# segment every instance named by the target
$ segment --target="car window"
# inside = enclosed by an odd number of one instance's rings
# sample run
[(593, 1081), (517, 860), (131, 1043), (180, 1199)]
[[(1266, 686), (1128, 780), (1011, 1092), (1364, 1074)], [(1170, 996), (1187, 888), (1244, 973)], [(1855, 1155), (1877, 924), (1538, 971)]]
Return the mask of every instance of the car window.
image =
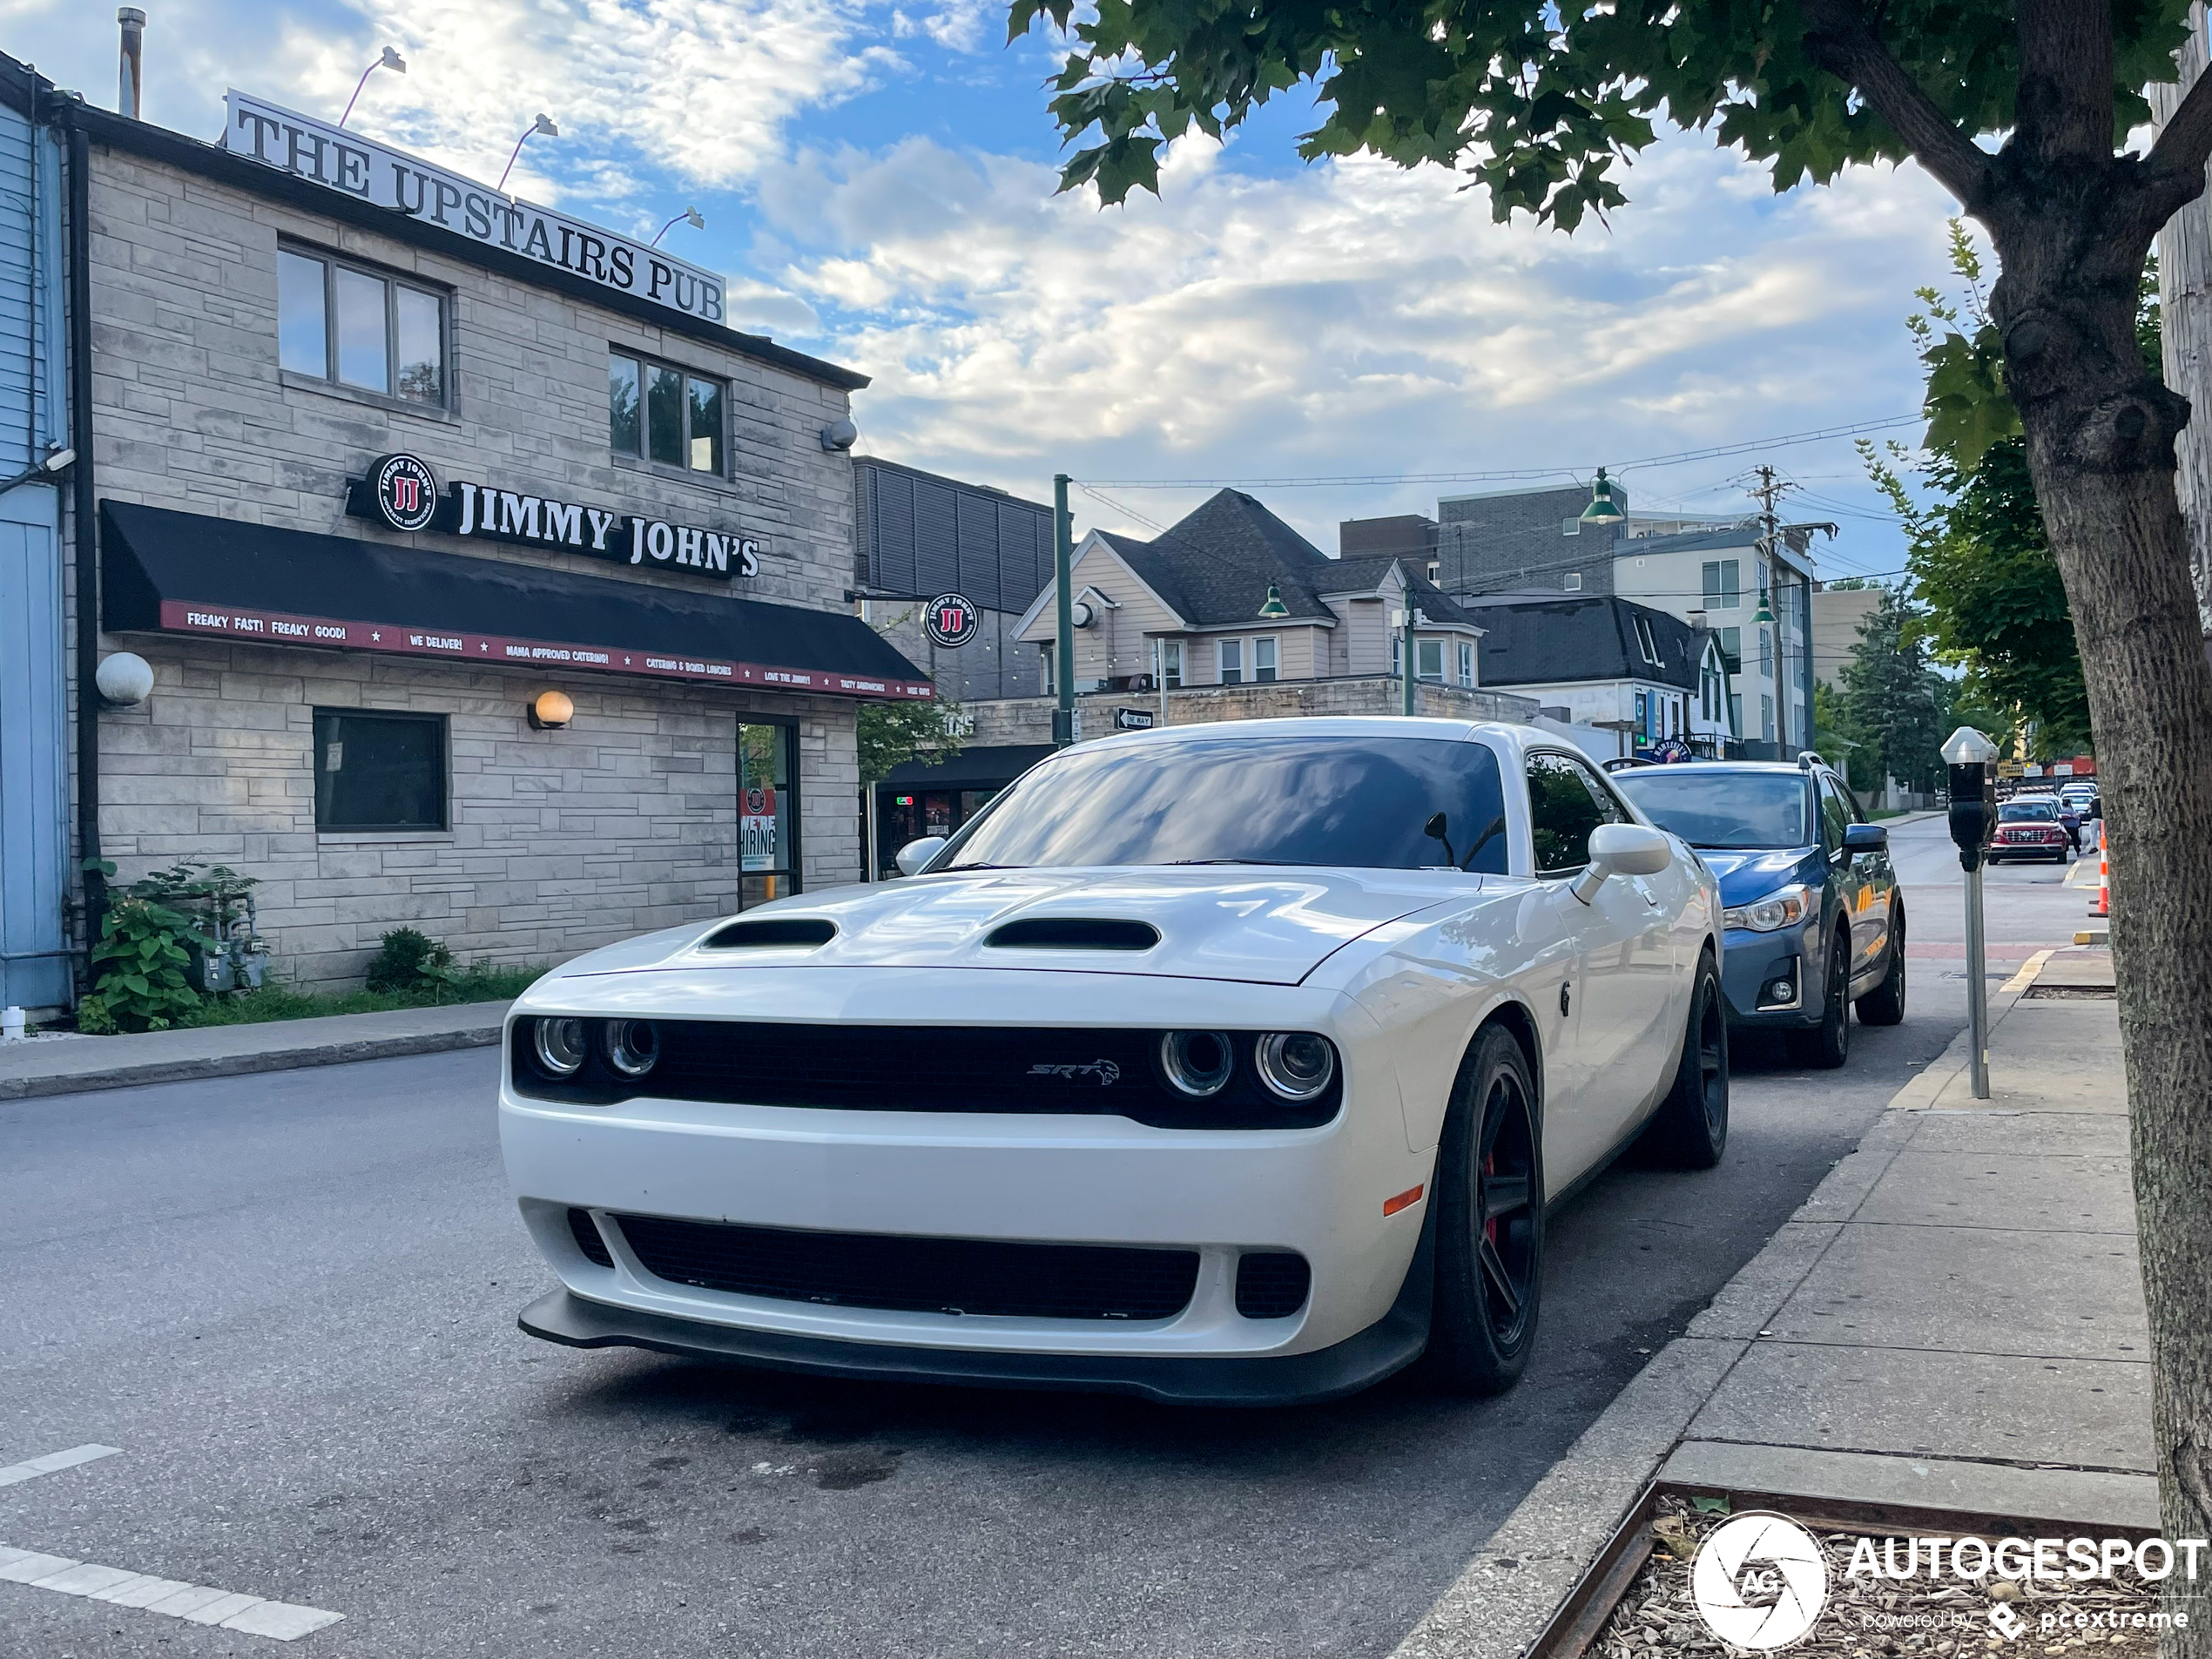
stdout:
[(1804, 772), (1795, 770), (1752, 771), (1689, 764), (1637, 768), (1615, 774), (1615, 786), (1653, 822), (1697, 847), (1716, 850), (1746, 850), (1806, 846), (1818, 838), (1808, 819), (1811, 792)]
[(2040, 802), (2009, 802), (2000, 805), (2000, 822), (2051, 822), (2055, 815), (2051, 805)]
[(1590, 833), (1602, 823), (1629, 821), (1626, 814), (1589, 768), (1561, 754), (1541, 752), (1529, 756), (1527, 769), (1534, 867), (1539, 875), (1567, 874), (1582, 868), (1588, 864), (1588, 842)]
[(1820, 799), (1824, 826), (1823, 843), (1831, 853), (1840, 850), (1844, 845), (1845, 833), (1851, 818), (1835, 786), (1830, 779), (1823, 779), (1820, 783)]
[[(933, 863), (932, 870), (1251, 863), (1371, 868), (1459, 867), (1468, 872), (1505, 873), (1507, 866), (1502, 776), (1493, 751), (1481, 742), (1398, 738), (1241, 736), (1225, 726), (1216, 734), (1078, 745), (1041, 763), (992, 801)], [(1440, 813), (1442, 839), (1426, 833)]]

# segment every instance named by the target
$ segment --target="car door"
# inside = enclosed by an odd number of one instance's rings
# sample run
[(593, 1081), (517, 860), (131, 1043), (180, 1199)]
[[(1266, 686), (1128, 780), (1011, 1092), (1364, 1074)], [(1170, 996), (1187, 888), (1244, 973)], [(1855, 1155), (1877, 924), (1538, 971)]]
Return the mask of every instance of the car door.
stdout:
[[(1892, 899), (1895, 885), (1894, 869), (1886, 850), (1853, 853), (1840, 862), (1840, 886), (1851, 920), (1853, 980), (1881, 966), (1887, 942)], [(1844, 826), (1865, 820), (1858, 799), (1837, 777), (1822, 778), (1824, 840), (1831, 818), (1841, 819), (1834, 829), (1836, 847), (1841, 848)]]
[(1572, 1046), (1571, 1090), (1555, 1089), (1548, 1096), (1545, 1137), (1548, 1183), (1554, 1190), (1581, 1174), (1615, 1146), (1656, 1087), (1668, 1055), (1656, 1055), (1652, 1034), (1668, 1003), (1674, 980), (1668, 909), (1649, 881), (1608, 879), (1586, 904), (1570, 888), (1588, 862), (1588, 837), (1601, 823), (1629, 821), (1629, 814), (1585, 761), (1562, 752), (1537, 750), (1527, 757), (1534, 871), (1547, 882), (1554, 922), (1575, 941), (1566, 1041)]

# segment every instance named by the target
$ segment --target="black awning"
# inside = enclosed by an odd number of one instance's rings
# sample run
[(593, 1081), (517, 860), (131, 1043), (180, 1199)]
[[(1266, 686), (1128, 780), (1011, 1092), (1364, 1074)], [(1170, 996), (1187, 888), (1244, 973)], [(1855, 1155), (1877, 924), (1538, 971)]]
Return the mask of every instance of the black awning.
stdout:
[(880, 781), (878, 787), (894, 787), (901, 790), (1001, 786), (1014, 780), (1036, 764), (1055, 752), (1055, 745), (1046, 745), (968, 747), (947, 762), (932, 764), (916, 760), (901, 763)]
[(927, 698), (934, 689), (925, 675), (857, 617), (570, 573), (524, 564), (242, 523), (139, 505), (103, 502), (103, 625), (111, 631), (158, 631), (280, 644), (562, 668), (868, 698)]

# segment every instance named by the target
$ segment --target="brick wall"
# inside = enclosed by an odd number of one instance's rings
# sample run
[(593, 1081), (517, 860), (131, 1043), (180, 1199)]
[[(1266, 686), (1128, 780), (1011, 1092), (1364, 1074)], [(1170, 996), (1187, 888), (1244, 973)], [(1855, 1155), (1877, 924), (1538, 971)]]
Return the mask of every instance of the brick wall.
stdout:
[[(850, 459), (821, 448), (820, 428), (847, 413), (847, 394), (795, 372), (134, 157), (96, 148), (91, 179), (95, 455), (100, 497), (572, 570), (588, 576), (841, 610), (852, 573), (853, 498)], [(124, 880), (183, 856), (224, 862), (260, 879), (260, 921), (287, 973), (313, 981), (358, 974), (382, 929), (406, 921), (448, 941), (463, 959), (550, 960), (662, 925), (728, 912), (736, 903), (735, 727), (745, 709), (799, 720), (801, 846), (810, 887), (859, 879), (853, 705), (843, 699), (732, 691), (580, 673), (463, 669), (381, 658), (132, 634), (104, 640), (153, 663), (158, 689), (145, 706), (102, 715), (103, 842)], [(758, 580), (728, 584), (546, 550), (396, 535), (342, 515), (345, 481), (394, 448), (421, 454), (439, 473), (685, 522), (745, 529), (766, 543)], [(454, 395), (451, 411), (402, 411), (279, 374), (275, 260), (280, 236), (440, 285), (451, 293)], [(312, 710), (320, 705), (442, 712), (449, 718), (453, 828), (440, 835), (317, 835), (313, 821)], [(729, 382), (732, 476), (677, 475), (615, 460), (607, 439), (607, 354), (613, 347), (661, 358)], [(577, 717), (567, 732), (529, 731), (523, 705), (550, 684), (574, 698)]]

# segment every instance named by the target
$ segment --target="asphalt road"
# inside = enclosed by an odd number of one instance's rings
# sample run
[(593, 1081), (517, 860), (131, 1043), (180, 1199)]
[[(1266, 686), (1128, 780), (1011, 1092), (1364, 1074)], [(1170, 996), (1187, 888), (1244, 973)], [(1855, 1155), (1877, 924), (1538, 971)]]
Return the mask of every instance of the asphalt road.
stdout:
[[(1386, 1654), (1534, 1481), (1636, 1370), (1752, 1254), (1963, 1019), (1963, 979), (1916, 951), (1911, 1014), (1902, 1028), (1860, 1030), (1844, 1072), (1802, 1074), (1757, 1051), (1738, 1055), (1730, 1152), (1720, 1170), (1691, 1177), (1616, 1167), (1554, 1220), (1540, 1351), (1521, 1387), (1494, 1402), (1442, 1399), (1403, 1379), (1327, 1407), (1246, 1413), (1170, 1409), (1124, 1400), (789, 1381), (633, 1353), (574, 1353), (519, 1335), (515, 1312), (549, 1284), (506, 1198), (492, 1126), (495, 1057), (483, 1050), (0, 1105), (0, 1465), (97, 1440), (122, 1454), (0, 1489), (0, 1542), (343, 1612), (347, 1620), (287, 1649), (336, 1656), (795, 1656), (1201, 1655), (1238, 1659)], [(275, 1653), (266, 1640), (0, 1581), (0, 1656)], [(2027, 870), (1999, 873), (2008, 928), (2063, 941), (2082, 899)], [(1921, 941), (1942, 943), (1939, 826), (1898, 833)]]

